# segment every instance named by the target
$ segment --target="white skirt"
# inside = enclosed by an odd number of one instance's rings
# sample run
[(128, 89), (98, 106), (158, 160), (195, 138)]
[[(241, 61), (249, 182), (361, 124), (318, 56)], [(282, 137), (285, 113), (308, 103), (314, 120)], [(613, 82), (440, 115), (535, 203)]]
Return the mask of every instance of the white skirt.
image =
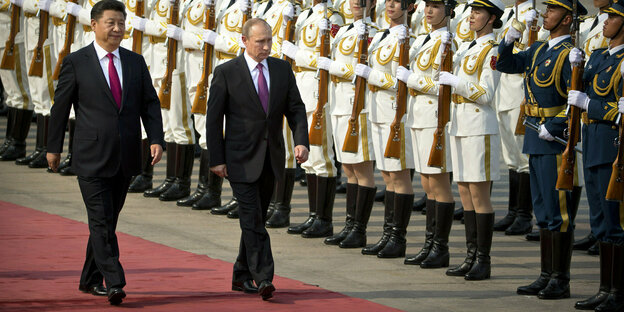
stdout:
[(426, 174), (438, 174), (452, 171), (452, 161), (450, 143), (450, 137), (447, 133), (445, 137), (445, 152), (444, 168), (432, 167), (428, 166), (428, 162), (432, 144), (433, 144), (433, 138), (436, 128), (415, 129), (411, 128), (411, 140), (414, 157), (415, 170), (419, 173)]
[(398, 159), (384, 157), (385, 150), (387, 141), (390, 134), (390, 123), (377, 123), (371, 122), (371, 130), (373, 146), (377, 169), (384, 171), (394, 172), (406, 169), (414, 169), (414, 159), (411, 144), (411, 131), (405, 131), (405, 127), (403, 122), (401, 123), (403, 136), (404, 140), (402, 142), (400, 156)]
[(500, 137), (497, 133), (491, 135), (469, 136), (463, 137), (455, 136), (451, 136), (451, 147), (453, 174), (453, 180), (457, 182), (479, 182), (492, 181), (500, 179), (500, 150), (501, 148)]
[(331, 116), (332, 120), (334, 145), (338, 161), (345, 164), (357, 164), (362, 162), (375, 160), (375, 156), (373, 152), (373, 146), (371, 136), (370, 122), (367, 113), (361, 113), (359, 116), (359, 137), (357, 150), (355, 153), (349, 152), (343, 152), (342, 149), (349, 127), (350, 115)]

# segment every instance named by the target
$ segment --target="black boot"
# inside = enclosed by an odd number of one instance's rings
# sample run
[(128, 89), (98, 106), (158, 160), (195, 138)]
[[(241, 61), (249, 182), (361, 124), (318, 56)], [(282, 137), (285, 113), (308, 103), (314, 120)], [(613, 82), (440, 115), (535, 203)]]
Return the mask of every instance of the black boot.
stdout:
[(13, 127), (15, 119), (15, 116), (17, 109), (12, 107), (8, 107), (7, 110), (7, 119), (5, 140), (1, 146), (0, 144), (0, 155), (2, 155), (11, 144), (12, 140), (12, 135)]
[(475, 211), (464, 211), (465, 229), (465, 233), (467, 250), (467, 254), (465, 259), (463, 263), (454, 268), (449, 269), (446, 271), (446, 275), (451, 276), (465, 276), (471, 269), (475, 261), (477, 253), (478, 242), (477, 241), (478, 234), (477, 233), (477, 226), (476, 215)]
[(285, 169), (283, 182), (279, 184), (279, 190), (277, 191), (275, 209), (270, 218), (266, 222), (266, 228), (282, 228), (290, 225), (290, 220), (291, 202), (295, 180), (295, 169)]
[(552, 232), (546, 229), (540, 229), (539, 233), (540, 235), (539, 242), (540, 240), (540, 252), (541, 272), (538, 278), (530, 284), (526, 286), (521, 286), (517, 288), (517, 294), (522, 295), (536, 295), (547, 286), (551, 278), (553, 266), (553, 251)]
[(357, 198), (358, 194), (358, 184), (346, 183), (346, 219), (344, 228), (338, 233), (332, 236), (325, 239), (324, 243), (328, 245), (337, 245), (346, 238), (346, 237), (352, 229), (354, 224), (354, 219), (355, 215)]
[(547, 286), (543, 289), (537, 295), (539, 299), (561, 299), (570, 297), (569, 280), (570, 282), (570, 266), (572, 251), (573, 232), (553, 232), (552, 236), (553, 246), (553, 268), (551, 278)]
[(435, 231), (432, 248), (427, 257), (420, 264), (421, 268), (434, 268), (449, 267), (449, 257), (448, 244), (449, 236), (453, 220), (452, 218), (454, 210), (455, 203), (448, 203), (436, 202), (435, 226)]
[(0, 157), (0, 161), (11, 161), (25, 156), (26, 139), (29, 131), (32, 120), (33, 111), (29, 110), (17, 109), (15, 112), (12, 134), (12, 138), (11, 143)]
[(490, 253), (492, 242), (494, 218), (494, 213), (488, 213), (484, 214), (476, 213), (477, 239), (477, 253), (475, 261), (471, 269), (465, 276), (465, 280), (480, 280), (489, 279), (491, 274), (491, 268)]
[(69, 119), (68, 126), (68, 135), (69, 133), (68, 142), (68, 151), (66, 156), (64, 160), (60, 162), (59, 166), (58, 167), (58, 171), (60, 171), (67, 167), (71, 165), (71, 161), (73, 152), (73, 139), (75, 131), (76, 122), (75, 119)]
[(180, 206), (191, 207), (198, 201), (207, 193), (208, 189), (208, 184), (210, 172), (209, 165), (209, 154), (206, 149), (202, 149), (200, 153), (200, 164), (198, 178), (198, 185), (196, 190), (190, 195), (177, 201), (177, 205)]
[(42, 153), (44, 144), (43, 138), (44, 134), (44, 118), (43, 114), (36, 114), (36, 137), (35, 150), (30, 154), (26, 156), (18, 158), (14, 161), (16, 165), (23, 165), (23, 166), (27, 165), (35, 159)]
[(332, 215), (335, 196), (336, 184), (336, 177), (325, 177), (317, 176), (317, 184), (316, 201), (317, 205), (316, 214), (316, 218), (310, 227), (302, 232), (302, 237), (307, 238), (316, 238), (332, 236), (333, 234)]
[(218, 215), (226, 215), (230, 212), (238, 209), (238, 203), (237, 198), (233, 196), (231, 200), (229, 202), (222, 206), (218, 207), (213, 207), (211, 210), (211, 214)]
[(404, 261), (404, 264), (409, 265), (420, 265), (422, 262), (428, 255), (433, 245), (433, 238), (435, 231), (435, 207), (436, 201), (426, 199), (426, 223), (425, 242), (422, 248), (416, 255), (407, 257)]
[(267, 209), (266, 220), (270, 219), (275, 210), (275, 207), (277, 199), (277, 193), (280, 188), (279, 184), (280, 182), (276, 180), (274, 186), (272, 197)]
[[(47, 156), (46, 158), (47, 150), (48, 126), (50, 116), (45, 116), (41, 115), (41, 127), (43, 128), (41, 132), (41, 140), (40, 153), (34, 158), (32, 160), (28, 165), (29, 168), (48, 168)], [(39, 117), (37, 122), (39, 123)], [(38, 126), (39, 129), (39, 124)]]
[(424, 195), (413, 203), (413, 211), (422, 211), (426, 206), (427, 196), (425, 193)]
[(576, 309), (585, 310), (593, 310), (606, 300), (610, 292), (612, 283), (611, 279), (611, 275), (613, 267), (613, 244), (605, 242), (600, 242), (600, 284), (598, 293), (591, 297), (585, 300), (576, 302), (575, 307)]
[(378, 202), (384, 202), (384, 197), (385, 199), (386, 192), (385, 187), (384, 189), (378, 190), (378, 191), (375, 196), (375, 201)]
[(203, 197), (193, 204), (192, 207), (193, 210), (210, 210), (218, 208), (221, 206), (221, 196), (222, 190), (223, 178), (212, 172), (208, 168), (207, 185), (207, 190)]
[[(511, 226), (516, 218), (519, 201), (519, 173), (515, 170), (509, 169), (509, 194), (508, 211), (504, 218), (500, 220), (494, 224), (494, 231), (504, 231)], [(530, 192), (528, 196), (530, 197)]]
[(302, 223), (288, 228), (287, 233), (290, 234), (300, 234), (311, 226), (315, 219), (316, 215), (316, 197), (315, 195), (317, 191), (317, 179), (316, 175), (312, 174), (306, 174), (306, 181), (308, 197), (309, 205), (309, 215), (307, 219)]
[(624, 246), (620, 245), (613, 245), (613, 259), (612, 261), (613, 265), (611, 278), (612, 282), (610, 293), (606, 300), (594, 310), (598, 312), (620, 312), (624, 311)]
[(142, 139), (142, 172), (133, 179), (129, 187), (128, 193), (141, 193), (153, 187), (153, 167), (151, 163), (153, 160), (151, 153), (150, 143), (148, 139)]
[(573, 246), (573, 250), (581, 250), (585, 251), (587, 250), (594, 245), (597, 241), (596, 237), (594, 236), (592, 232), (590, 232), (587, 236), (580, 240), (574, 242)]
[(339, 248), (360, 248), (366, 246), (366, 230), (374, 202), (374, 198), (376, 191), (376, 187), (372, 187), (358, 186), (357, 191), (357, 195), (355, 211), (355, 218), (353, 227), (344, 240), (340, 241)]
[(381, 249), (377, 255), (378, 258), (397, 258), (405, 256), (406, 246), (406, 235), (414, 199), (414, 194), (403, 194), (395, 193), (394, 200), (394, 212), (393, 227), (388, 241), (382, 250)]
[(463, 220), (464, 216), (464, 211), (463, 207), (456, 208), (453, 214), (453, 220), (462, 221), (462, 222), (460, 223), (465, 223), (461, 220)]
[[(394, 207), (394, 202), (395, 192), (385, 191), (384, 197), (384, 217), (383, 232), (381, 237), (378, 242), (372, 245), (364, 247), (361, 252), (365, 255), (377, 255), (379, 251), (383, 249), (389, 240), (393, 225)], [(375, 201), (377, 201), (376, 198), (379, 193), (378, 191), (375, 196)]]
[(594, 245), (587, 249), (587, 254), (590, 255), (599, 255), (599, 244), (597, 241)]
[(176, 179), (169, 189), (168, 189), (159, 196), (160, 201), (172, 201), (180, 199), (190, 195), (190, 189), (192, 169), (194, 160), (194, 144), (176, 144), (176, 158), (177, 162), (176, 171)]
[(540, 241), (540, 232), (538, 231), (534, 231), (530, 233), (529, 232), (526, 236), (525, 234), (525, 239), (528, 241)]
[(531, 225), (533, 207), (532, 204), (532, 199), (530, 191), (530, 173), (517, 173), (518, 177), (518, 203), (516, 211), (516, 217), (512, 224), (505, 231), (505, 235), (522, 235), (530, 233), (532, 230), (532, 223)]
[(175, 180), (176, 166), (176, 148), (177, 144), (175, 143), (166, 142), (166, 158), (167, 156), (166, 165), (166, 177), (162, 184), (155, 188), (147, 190), (143, 193), (145, 197), (158, 197), (162, 194), (168, 189), (169, 189)]

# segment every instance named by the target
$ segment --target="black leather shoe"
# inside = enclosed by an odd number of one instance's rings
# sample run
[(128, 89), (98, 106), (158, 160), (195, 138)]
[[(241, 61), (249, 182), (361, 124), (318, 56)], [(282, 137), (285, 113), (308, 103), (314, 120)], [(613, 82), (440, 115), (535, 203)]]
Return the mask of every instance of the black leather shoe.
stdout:
[(93, 295), (96, 296), (105, 296), (107, 295), (107, 291), (103, 284), (99, 284), (101, 285), (87, 286), (83, 285), (79, 285), (79, 290), (84, 293), (88, 293)]
[(337, 185), (336, 189), (336, 193), (341, 194), (346, 194), (346, 185), (348, 184), (344, 183), (339, 183), (341, 184)]
[(282, 228), (290, 226), (290, 207), (279, 207), (274, 210), (271, 216), (266, 222), (265, 224), (267, 228)]
[(31, 161), (28, 165), (29, 168), (47, 168), (48, 166), (46, 155), (46, 150), (44, 149), (39, 156), (38, 156)]
[(315, 238), (328, 237), (333, 235), (333, 225), (331, 221), (320, 219), (321, 218), (316, 218), (310, 227), (303, 231), (301, 235), (304, 238)]
[(599, 255), (599, 244), (597, 241), (594, 245), (587, 249), (587, 253), (590, 255)]
[(262, 298), (262, 300), (267, 300), (273, 297), (272, 293), (276, 290), (275, 289), (274, 285), (270, 282), (271, 281), (265, 280), (260, 283), (260, 284), (258, 288), (258, 292), (259, 294)]
[(150, 175), (149, 177), (142, 174), (139, 175), (135, 177), (135, 178), (130, 185), (128, 191), (130, 193), (142, 193), (152, 188), (153, 186), (152, 178)]
[(574, 242), (573, 246), (573, 250), (587, 250), (596, 244), (597, 240), (594, 235), (590, 232), (587, 236), (582, 239), (579, 240)]
[(235, 291), (243, 291), (244, 293), (253, 294), (258, 293), (258, 289), (254, 284), (253, 280), (247, 280), (243, 282), (233, 281), (232, 284), (232, 290)]
[(126, 297), (126, 293), (124, 292), (122, 288), (118, 288), (114, 287), (109, 289), (108, 290), (108, 301), (109, 301), (111, 305), (117, 305), (121, 304), (123, 299)]
[(220, 207), (215, 207), (211, 209), (211, 214), (220, 215), (226, 215), (231, 211), (236, 208), (238, 208), (238, 202), (237, 200), (234, 196), (229, 202), (224, 205)]
[(505, 235), (522, 235), (526, 234), (531, 233), (532, 229), (532, 225), (530, 220), (527, 220), (520, 217), (516, 217), (514, 221), (505, 231)]
[(302, 223), (288, 228), (287, 233), (290, 234), (300, 234), (307, 229), (312, 225), (315, 219), (315, 214), (311, 215)]
[(59, 174), (63, 176), (72, 176), (76, 175), (74, 171), (72, 166), (70, 165), (71, 166), (66, 166), (65, 168), (58, 170)]
[(425, 208), (427, 199), (427, 195), (425, 194), (419, 199), (413, 203), (412, 211), (421, 211)]
[(460, 208), (455, 209), (453, 213), (453, 220), (460, 221), (462, 221), (464, 217), (464, 211), (463, 207), (458, 207)]
[(234, 219), (238, 219), (239, 217), (238, 209), (238, 205), (233, 209), (227, 213), (227, 218)]
[(535, 232), (528, 233), (525, 237), (526, 240), (529, 241), (540, 241), (540, 235), (538, 231), (533, 231)]

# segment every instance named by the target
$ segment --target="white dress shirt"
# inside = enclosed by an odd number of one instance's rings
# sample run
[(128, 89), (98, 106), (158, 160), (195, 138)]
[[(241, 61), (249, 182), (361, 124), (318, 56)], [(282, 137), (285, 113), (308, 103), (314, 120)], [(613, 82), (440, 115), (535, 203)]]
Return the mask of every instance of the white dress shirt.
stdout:
[(569, 35), (562, 35), (564, 36), (560, 36), (553, 39), (550, 39), (548, 42), (548, 47), (547, 51), (558, 44), (562, 41), (566, 39), (572, 37)]
[[(247, 54), (247, 51), (245, 51), (244, 56), (248, 66), (256, 91), (258, 92), (258, 77), (259, 71), (256, 67), (258, 63)], [(267, 85), (267, 90), (270, 90), (270, 78), (267, 60), (265, 59), (261, 62), (263, 66), (263, 74), (265, 78)]]
[(617, 53), (623, 49), (624, 49), (624, 44), (620, 45), (619, 45), (615, 47), (609, 49), (610, 56), (611, 55), (612, 55)]
[[(109, 63), (108, 52), (103, 48), (94, 40), (93, 43), (99, 61), (103, 72), (110, 89), (110, 81), (108, 67)], [(122, 65), (120, 59), (119, 48), (118, 48), (112, 52), (111, 52), (114, 56), (113, 60), (119, 79), (123, 91), (123, 82)]]

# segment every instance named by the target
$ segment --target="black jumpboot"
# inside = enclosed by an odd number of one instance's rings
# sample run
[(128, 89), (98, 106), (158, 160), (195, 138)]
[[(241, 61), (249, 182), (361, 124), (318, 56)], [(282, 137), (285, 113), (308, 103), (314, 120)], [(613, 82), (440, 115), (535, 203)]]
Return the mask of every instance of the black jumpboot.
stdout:
[(613, 245), (613, 258), (612, 263), (613, 265), (611, 279), (612, 281), (611, 290), (606, 300), (594, 310), (598, 312), (619, 312), (624, 311), (624, 246), (620, 245)]
[[(381, 237), (378, 242), (373, 245), (367, 246), (362, 249), (362, 254), (367, 255), (377, 255), (385, 246), (389, 240), (393, 225), (394, 207), (394, 201), (395, 193), (386, 190), (383, 197), (384, 205), (384, 217), (383, 232)], [(377, 198), (378, 191), (374, 198)]]
[(276, 195), (276, 200), (274, 210), (270, 217), (266, 220), (266, 228), (282, 228), (290, 225), (290, 220), (291, 202), (295, 180), (295, 173), (296, 169), (285, 169), (283, 182), (278, 184), (279, 188), (275, 191)]
[(311, 226), (302, 232), (302, 237), (307, 238), (315, 238), (332, 236), (333, 234), (332, 215), (336, 188), (336, 177), (325, 177), (317, 176), (316, 208), (316, 217)]
[(505, 230), (505, 235), (522, 235), (530, 233), (532, 230), (532, 222), (531, 224), (533, 210), (531, 193), (530, 190), (530, 173), (517, 173), (518, 177), (518, 203), (516, 211), (516, 217), (512, 224)]
[(176, 176), (176, 148), (177, 144), (173, 142), (166, 142), (166, 151), (167, 155), (166, 164), (166, 177), (162, 184), (155, 188), (147, 190), (143, 193), (145, 197), (158, 197), (162, 194), (168, 189), (169, 189), (175, 180)]
[[(508, 229), (514, 222), (516, 218), (519, 205), (519, 174), (516, 170), (508, 169), (509, 177), (509, 184), (508, 211), (504, 218), (494, 224), (494, 231), (504, 231)], [(528, 195), (530, 198), (530, 193)]]
[(290, 234), (302, 234), (302, 232), (310, 227), (314, 221), (316, 216), (316, 208), (317, 204), (315, 195), (317, 191), (317, 179), (316, 175), (312, 174), (306, 174), (306, 179), (308, 197), (309, 205), (309, 215), (307, 219), (302, 223), (288, 228), (287, 233)]
[(211, 208), (211, 214), (218, 215), (226, 215), (233, 211), (237, 211), (238, 209), (238, 203), (237, 198), (233, 196), (229, 202), (222, 206), (216, 207)]
[(476, 213), (477, 239), (477, 252), (475, 261), (471, 269), (465, 276), (465, 280), (480, 280), (489, 279), (491, 274), (491, 268), (490, 253), (492, 242), (494, 218), (494, 213), (488, 213), (484, 214)]
[(540, 229), (539, 233), (540, 235), (540, 252), (541, 272), (538, 278), (532, 283), (526, 286), (521, 286), (517, 288), (517, 294), (522, 295), (536, 295), (547, 286), (551, 278), (553, 267), (553, 251), (552, 232), (546, 229)]
[(39, 119), (41, 119), (41, 127), (43, 128), (41, 132), (41, 139), (40, 152), (33, 160), (27, 164), (29, 168), (48, 168), (47, 156), (46, 158), (47, 150), (48, 127), (50, 116), (45, 116), (41, 115), (37, 117), (38, 129), (39, 133)]
[(358, 186), (357, 191), (357, 195), (355, 211), (355, 219), (351, 230), (344, 239), (339, 244), (339, 248), (360, 248), (366, 246), (366, 230), (374, 202), (374, 198), (376, 191), (376, 187), (372, 187)]
[(570, 267), (572, 251), (573, 231), (567, 232), (552, 232), (552, 239), (553, 253), (552, 262), (553, 266), (551, 278), (547, 286), (538, 293), (537, 297), (540, 299), (561, 299), (570, 297), (570, 290), (569, 286), (570, 276)]
[(200, 155), (200, 164), (198, 176), (198, 184), (196, 190), (190, 195), (177, 201), (177, 206), (191, 207), (198, 201), (207, 193), (208, 189), (208, 183), (210, 171), (209, 166), (209, 154), (206, 149), (202, 149)]
[(435, 217), (435, 232), (433, 240), (433, 245), (427, 257), (421, 262), (420, 267), (423, 268), (435, 268), (448, 267), (450, 255), (449, 256), (448, 245), (449, 236), (453, 220), (453, 214), (455, 206), (455, 202), (451, 203), (436, 202), (436, 207), (434, 208), (436, 212)]
[(382, 250), (381, 249), (377, 255), (378, 258), (397, 258), (405, 256), (406, 246), (406, 235), (414, 200), (414, 194), (403, 194), (395, 193), (394, 200), (394, 214), (393, 225), (389, 240)]
[[(68, 152), (65, 159), (59, 164), (58, 172), (64, 176), (71, 176), (76, 175), (72, 168), (71, 163), (72, 165), (73, 153), (73, 140), (75, 133), (76, 123), (75, 119), (70, 119), (68, 123), (68, 131), (69, 135), (68, 140)], [(50, 169), (47, 170), (50, 171)]]
[(44, 117), (43, 114), (36, 114), (36, 137), (35, 150), (31, 153), (24, 157), (19, 158), (15, 160), (15, 165), (23, 165), (23, 166), (27, 165), (35, 159), (42, 153), (44, 144), (43, 139), (44, 134), (43, 133), (44, 129), (43, 125), (44, 121)]
[[(216, 209), (221, 207), (221, 198), (222, 190), (223, 178), (214, 173), (207, 168), (208, 172), (207, 177), (207, 189), (205, 194), (196, 202), (192, 204), (192, 210), (209, 210)], [(231, 200), (237, 203), (235, 197)], [(225, 212), (226, 214), (229, 210)]]
[(324, 243), (328, 245), (337, 245), (343, 240), (344, 240), (349, 233), (352, 229), (354, 224), (357, 198), (358, 194), (358, 184), (346, 183), (346, 219), (344, 228), (338, 233), (332, 236), (325, 239)]
[(591, 297), (585, 300), (576, 302), (575, 305), (575, 309), (586, 310), (593, 310), (606, 300), (610, 293), (612, 282), (612, 275), (611, 275), (613, 267), (613, 244), (605, 242), (600, 242), (600, 284), (598, 292)]
[(464, 262), (454, 268), (449, 269), (446, 271), (446, 275), (451, 276), (464, 276), (470, 271), (474, 264), (476, 259), (477, 253), (478, 243), (477, 239), (478, 235), (477, 230), (477, 224), (476, 215), (475, 211), (464, 211), (465, 228), (465, 232), (467, 251), (466, 257)]
[(0, 147), (0, 155), (2, 155), (11, 144), (12, 140), (12, 133), (14, 125), (17, 108), (9, 107), (7, 107), (7, 120), (5, 136), (5, 140), (1, 146)]
[(180, 199), (190, 195), (191, 176), (194, 159), (194, 144), (176, 144), (176, 158), (177, 162), (176, 169), (176, 178), (172, 186), (159, 196), (160, 201), (172, 201)]
[(0, 157), (0, 161), (11, 161), (25, 156), (26, 150), (26, 140), (32, 119), (33, 112), (32, 110), (28, 110), (16, 109), (15, 114), (13, 125), (11, 145), (8, 146)]
[(153, 158), (151, 155), (151, 151), (150, 144), (148, 139), (142, 139), (142, 172), (133, 179), (129, 187), (128, 193), (141, 193), (152, 188), (153, 186), (153, 166), (152, 164)]
[(425, 242), (422, 248), (416, 255), (407, 257), (404, 261), (404, 264), (409, 265), (420, 265), (422, 262), (428, 255), (433, 245), (433, 240), (435, 229), (435, 207), (436, 201), (427, 199), (425, 204), (426, 206), (426, 223)]

